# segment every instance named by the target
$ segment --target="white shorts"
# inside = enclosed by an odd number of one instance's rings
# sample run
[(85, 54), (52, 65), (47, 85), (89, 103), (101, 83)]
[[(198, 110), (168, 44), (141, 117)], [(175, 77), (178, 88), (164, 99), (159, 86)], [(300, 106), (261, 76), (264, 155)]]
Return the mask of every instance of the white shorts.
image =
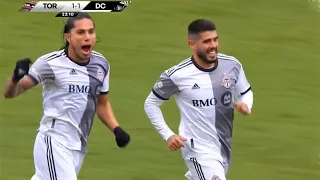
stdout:
[(60, 144), (52, 138), (38, 131), (35, 142), (34, 147), (34, 159), (35, 173), (30, 180), (77, 180), (77, 176), (79, 172), (82, 165), (85, 153), (78, 151), (70, 150)]
[(195, 158), (185, 158), (184, 160), (189, 170), (185, 175), (186, 178), (190, 180), (226, 180), (226, 174), (224, 166), (218, 161), (214, 159), (210, 159), (206, 158), (207, 159)]
[(217, 152), (213, 150), (206, 144), (199, 141), (195, 141), (194, 139), (188, 139), (188, 141), (185, 141), (184, 146), (182, 149), (182, 155), (186, 165), (189, 170), (185, 175), (189, 180), (226, 180), (226, 176), (228, 169), (228, 165), (223, 163), (222, 162), (222, 157), (219, 156)]

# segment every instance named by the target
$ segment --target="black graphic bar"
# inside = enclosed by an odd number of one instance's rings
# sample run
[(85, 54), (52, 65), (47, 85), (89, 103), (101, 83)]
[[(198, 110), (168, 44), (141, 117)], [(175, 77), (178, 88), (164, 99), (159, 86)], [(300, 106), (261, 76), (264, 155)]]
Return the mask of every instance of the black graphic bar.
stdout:
[(130, 2), (131, 1), (91, 1), (83, 10), (85, 13), (85, 10), (96, 10), (103, 11), (103, 10), (107, 11), (116, 12), (120, 12), (127, 7)]
[(60, 12), (54, 17), (76, 17), (79, 13), (80, 12)]

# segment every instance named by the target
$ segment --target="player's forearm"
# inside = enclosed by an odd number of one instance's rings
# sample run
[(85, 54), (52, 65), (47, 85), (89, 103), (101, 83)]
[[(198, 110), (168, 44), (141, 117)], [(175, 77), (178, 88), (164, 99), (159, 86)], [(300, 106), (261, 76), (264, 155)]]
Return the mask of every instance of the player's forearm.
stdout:
[(164, 140), (168, 140), (169, 137), (175, 134), (174, 133), (170, 128), (169, 128), (164, 119), (160, 107), (163, 102), (164, 101), (158, 98), (151, 92), (147, 98), (144, 105), (144, 109), (152, 124)]
[(28, 76), (25, 76), (16, 83), (13, 81), (11, 77), (8, 79), (5, 87), (4, 93), (4, 97), (7, 98), (12, 98), (16, 97), (29, 89), (30, 89), (36, 85), (32, 79)]
[(111, 106), (110, 102), (109, 101), (104, 105), (102, 105), (98, 106), (97, 114), (100, 120), (113, 132), (114, 129), (119, 126), (119, 124), (115, 117), (114, 113)]
[(238, 98), (239, 101), (245, 103), (247, 106), (249, 110), (250, 113), (253, 106), (253, 92), (251, 90), (247, 92), (246, 93), (239, 97)]
[(19, 84), (15, 82), (14, 83), (11, 76), (7, 81), (4, 89), (4, 97), (8, 99), (11, 98), (13, 98), (17, 96), (19, 91)]

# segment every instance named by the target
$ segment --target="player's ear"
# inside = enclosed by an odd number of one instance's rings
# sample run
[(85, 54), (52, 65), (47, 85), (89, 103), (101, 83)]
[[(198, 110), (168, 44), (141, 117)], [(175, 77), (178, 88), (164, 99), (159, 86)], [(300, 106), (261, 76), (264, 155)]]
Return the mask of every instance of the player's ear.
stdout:
[(195, 46), (193, 41), (189, 39), (188, 42), (189, 47), (192, 49), (195, 47), (193, 46)]
[(70, 33), (65, 33), (64, 36), (65, 40), (69, 42), (70, 44)]

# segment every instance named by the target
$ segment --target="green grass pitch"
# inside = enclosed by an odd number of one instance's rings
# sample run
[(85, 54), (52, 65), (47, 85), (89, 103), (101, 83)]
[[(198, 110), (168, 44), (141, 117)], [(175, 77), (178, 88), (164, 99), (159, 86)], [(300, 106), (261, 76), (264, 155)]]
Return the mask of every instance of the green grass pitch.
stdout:
[[(300, 0), (270, 0), (266, 1), (244, 0), (170, 0), (134, 0), (123, 13), (91, 13), (96, 22), (97, 34), (101, 41), (96, 46), (96, 50), (104, 54), (111, 64), (111, 82), (110, 96), (116, 116), (121, 124), (132, 136), (132, 143), (125, 149), (117, 148), (112, 134), (96, 119), (89, 141), (89, 153), (85, 159), (79, 179), (153, 180), (183, 180), (186, 168), (179, 152), (171, 152), (150, 123), (143, 109), (144, 101), (161, 72), (191, 55), (191, 51), (187, 45), (187, 24), (197, 18), (207, 18), (213, 20), (217, 25), (220, 41), (220, 51), (237, 57), (242, 63), (255, 95), (253, 114), (248, 117), (242, 117), (237, 112), (234, 124), (233, 159), (228, 176), (228, 180), (313, 180), (320, 179), (320, 121), (319, 117), (320, 89), (319, 71), (320, 61), (320, 9), (316, 1)], [(61, 33), (65, 19), (54, 17), (56, 13), (18, 13), (25, 1), (11, 0), (1, 0), (0, 43), (0, 82), (3, 86), (6, 80), (11, 75), (16, 59), (28, 56), (35, 60), (38, 56), (60, 48), (63, 43)], [(40, 86), (13, 100), (0, 99), (0, 180), (21, 180), (30, 179), (34, 172), (32, 155), (34, 139), (42, 113), (41, 87)], [(179, 113), (172, 99), (162, 107), (167, 122), (176, 132), (179, 122)]]

